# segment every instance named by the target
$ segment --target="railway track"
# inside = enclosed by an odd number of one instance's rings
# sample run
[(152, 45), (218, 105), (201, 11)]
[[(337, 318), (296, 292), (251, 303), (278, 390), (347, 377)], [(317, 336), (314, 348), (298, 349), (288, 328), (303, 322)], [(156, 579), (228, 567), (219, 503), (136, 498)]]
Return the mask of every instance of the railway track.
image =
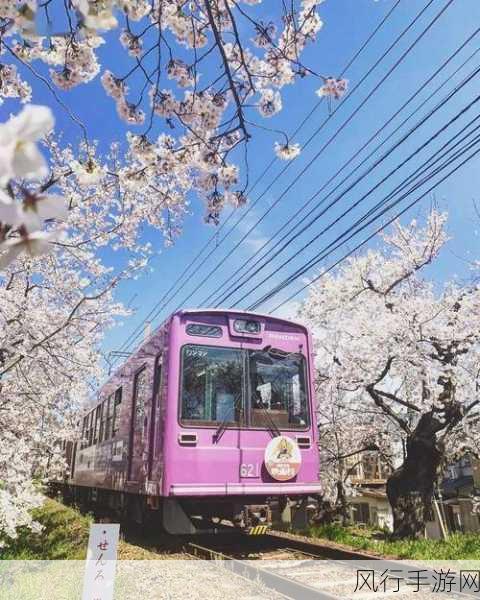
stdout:
[[(217, 550), (202, 546), (190, 542), (187, 547), (192, 556), (200, 559), (215, 560), (222, 561), (222, 565), (237, 575), (262, 584), (266, 587), (276, 592), (286, 598), (310, 600), (340, 600), (340, 598), (288, 577), (281, 573), (277, 573), (269, 568), (264, 568), (254, 563), (259, 561), (247, 561), (234, 558)], [(292, 557), (297, 555), (297, 551), (288, 549), (283, 549), (292, 552)]]
[[(225, 569), (255, 583), (259, 583), (280, 598), (327, 600), (379, 600), (385, 598), (425, 600), (436, 599), (440, 595), (451, 600), (465, 600), (480, 597), (478, 592), (458, 592), (458, 578), (452, 589), (440, 594), (429, 589), (408, 589), (412, 584), (411, 578), (406, 571), (408, 567), (417, 568), (421, 567), (379, 557), (329, 544), (323, 544), (296, 535), (274, 531), (262, 536), (248, 536), (228, 525), (216, 534), (189, 536), (159, 536), (153, 530), (149, 536), (142, 527), (134, 526), (124, 529), (125, 540), (159, 554), (169, 554), (178, 560), (184, 558), (216, 561)], [(402, 590), (387, 594), (367, 589), (355, 590), (359, 581), (358, 570), (373, 569), (378, 575), (387, 570), (403, 569)], [(432, 568), (426, 568), (426, 574), (432, 584)]]
[[(200, 543), (188, 540), (183, 549), (193, 558), (217, 561), (221, 562), (221, 566), (242, 577), (261, 584), (284, 598), (314, 600), (368, 600), (386, 598), (428, 600), (436, 598), (440, 595), (451, 600), (464, 600), (480, 597), (475, 593), (463, 593), (458, 591), (458, 584), (444, 593), (434, 589), (435, 581), (432, 570), (427, 570), (421, 577), (428, 577), (430, 588), (424, 588), (427, 584), (422, 582), (420, 589), (416, 589), (414, 580), (407, 570), (405, 563), (384, 560), (365, 554), (319, 545), (315, 543), (271, 533), (253, 542), (247, 536), (238, 536), (227, 540), (220, 537), (203, 538)], [(358, 571), (375, 570), (378, 578), (387, 570), (395, 572), (403, 568), (398, 590), (374, 591), (368, 586), (363, 586)], [(356, 589), (360, 582), (360, 589)]]

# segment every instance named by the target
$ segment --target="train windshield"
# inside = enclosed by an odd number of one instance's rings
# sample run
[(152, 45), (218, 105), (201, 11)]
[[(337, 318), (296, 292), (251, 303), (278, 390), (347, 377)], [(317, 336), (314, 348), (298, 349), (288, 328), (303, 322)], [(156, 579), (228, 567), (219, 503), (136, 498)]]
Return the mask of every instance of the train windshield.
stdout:
[(270, 349), (256, 351), (194, 345), (183, 346), (182, 355), (181, 419), (186, 424), (206, 425), (225, 423), (246, 427), (272, 429), (306, 429), (309, 425), (309, 415), (305, 358), (300, 354), (288, 354)]
[(306, 370), (304, 357), (299, 354), (288, 354), (273, 350), (264, 351), (249, 351), (249, 373), (251, 402), (250, 421), (251, 427), (267, 427), (272, 424), (279, 429), (305, 429), (309, 424), (309, 414), (306, 389)]
[(239, 423), (241, 418), (243, 390), (244, 356), (241, 350), (193, 345), (188, 345), (183, 348), (182, 365), (183, 376), (182, 387), (182, 407), (181, 414), (183, 422), (192, 423), (215, 423), (226, 422)]

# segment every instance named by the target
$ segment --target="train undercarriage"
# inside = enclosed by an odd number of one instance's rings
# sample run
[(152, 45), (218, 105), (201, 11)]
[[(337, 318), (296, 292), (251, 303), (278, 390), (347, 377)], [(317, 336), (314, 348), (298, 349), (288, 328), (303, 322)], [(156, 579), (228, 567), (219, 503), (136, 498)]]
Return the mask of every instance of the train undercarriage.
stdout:
[(132, 521), (140, 525), (157, 528), (159, 532), (163, 532), (174, 535), (188, 535), (204, 533), (216, 533), (231, 530), (232, 526), (236, 529), (252, 535), (265, 534), (273, 522), (289, 522), (294, 519), (301, 525), (306, 525), (316, 511), (317, 503), (315, 498), (303, 496), (291, 499), (284, 496), (272, 497), (253, 496), (223, 497), (200, 497), (179, 499), (142, 495), (54, 482), (50, 484), (50, 495), (61, 496), (65, 503), (77, 505), (82, 511), (92, 510), (96, 515), (113, 517), (121, 521)]

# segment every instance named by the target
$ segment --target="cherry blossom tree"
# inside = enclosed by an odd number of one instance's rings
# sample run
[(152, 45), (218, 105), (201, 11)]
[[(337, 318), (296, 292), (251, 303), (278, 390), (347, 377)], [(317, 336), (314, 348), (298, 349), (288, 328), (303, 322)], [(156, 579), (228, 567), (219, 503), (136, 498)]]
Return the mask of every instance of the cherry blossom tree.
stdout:
[[(301, 56), (306, 46), (313, 42), (322, 24), (317, 8), (320, 0), (300, 0), (276, 5), (275, 12), (262, 10), (261, 0), (110, 0), (32, 1), (3, 0), (0, 4), (0, 51), (4, 59), (0, 67), (0, 96), (28, 101), (32, 93), (33, 77), (47, 84), (57, 100), (56, 90), (70, 90), (99, 77), (107, 94), (113, 99), (119, 116), (132, 130), (128, 140), (133, 158), (136, 183), (140, 185), (153, 178), (176, 180), (180, 183), (177, 193), (183, 194), (185, 183), (200, 193), (206, 204), (206, 221), (217, 224), (224, 204), (237, 206), (245, 203), (246, 182), (240, 186), (239, 166), (229, 161), (232, 156), (242, 159), (240, 149), (244, 147), (243, 165), (248, 165), (246, 144), (256, 127), (266, 127), (257, 122), (257, 117), (270, 118), (282, 109), (282, 88), (308, 75), (316, 78), (321, 85), (318, 93), (337, 100), (346, 92), (347, 80), (322, 76), (302, 63)], [(99, 54), (104, 44), (110, 42), (114, 31), (124, 54), (112, 67), (100, 65)], [(275, 150), (282, 159), (293, 159), (299, 152), (299, 145), (291, 144), (284, 133), (280, 132), (282, 139), (275, 144)], [(158, 140), (158, 124), (166, 131)], [(30, 77), (28, 83), (21, 75), (26, 72)], [(84, 162), (89, 165), (88, 152)], [(161, 184), (158, 189), (167, 194)]]
[(394, 535), (398, 537), (415, 537), (423, 534), (425, 523), (430, 515), (432, 495), (442, 461), (457, 452), (478, 451), (479, 419), (474, 417), (480, 405), (479, 387), (480, 383), (480, 288), (477, 283), (462, 285), (455, 281), (447, 283), (440, 289), (424, 275), (426, 268), (436, 259), (447, 238), (445, 230), (446, 215), (432, 210), (424, 227), (413, 221), (408, 227), (397, 223), (392, 233), (383, 236), (384, 246), (344, 260), (335, 274), (327, 273), (313, 286), (302, 310), (303, 317), (314, 329), (323, 358), (318, 365), (319, 378), (322, 382), (321, 399), (340, 387), (355, 396), (355, 421), (365, 424), (365, 415), (374, 411), (375, 423), (372, 427), (373, 434), (388, 424), (404, 442), (405, 456), (401, 464), (387, 480), (387, 494), (394, 514)]
[[(322, 367), (325, 363), (321, 353), (317, 357), (318, 372), (322, 378), (317, 384), (317, 417), (318, 421), (322, 492), (323, 500), (329, 503), (331, 508), (323, 511), (322, 518), (328, 520), (339, 517), (344, 525), (350, 521), (349, 499), (357, 494), (356, 484), (352, 482), (355, 474), (367, 456), (380, 460), (386, 466), (392, 466), (392, 438), (395, 432), (382, 419), (378, 419), (375, 410), (366, 411), (358, 395), (334, 386), (333, 382), (337, 375), (338, 366), (334, 362), (327, 379), (325, 371)], [(342, 385), (340, 379), (337, 384)]]
[[(159, 231), (168, 246), (179, 235), (192, 193), (204, 199), (206, 222), (216, 225), (226, 204), (238, 207), (245, 204), (248, 181), (248, 142), (258, 128), (268, 129), (264, 123), (282, 109), (282, 88), (308, 76), (318, 79), (318, 94), (336, 100), (346, 92), (346, 80), (322, 76), (302, 63), (302, 51), (313, 42), (322, 25), (316, 0), (295, 0), (262, 11), (261, 0), (68, 0), (0, 0), (0, 100), (14, 115), (0, 125), (0, 535), (14, 536), (18, 525), (34, 526), (29, 510), (42, 500), (37, 483), (60, 457), (54, 443), (75, 423), (78, 406), (83, 405), (102, 374), (99, 346), (108, 328), (127, 311), (115, 300), (115, 289), (122, 280), (135, 276), (146, 267), (153, 248), (142, 240), (145, 226)], [(98, 144), (89, 133), (89, 123), (79, 120), (65, 94), (98, 78), (123, 124), (120, 136), (109, 131)], [(282, 132), (275, 131), (274, 151), (285, 161), (295, 158), (301, 149)], [(63, 111), (72, 123), (68, 144), (55, 134), (54, 111)], [(52, 98), (51, 107), (33, 105), (38, 86), (46, 86)], [(103, 45), (111, 45), (116, 53), (111, 65), (100, 61)], [(117, 252), (115, 264), (109, 264), (106, 249)], [(81, 133), (80, 139), (72, 139), (74, 130)]]

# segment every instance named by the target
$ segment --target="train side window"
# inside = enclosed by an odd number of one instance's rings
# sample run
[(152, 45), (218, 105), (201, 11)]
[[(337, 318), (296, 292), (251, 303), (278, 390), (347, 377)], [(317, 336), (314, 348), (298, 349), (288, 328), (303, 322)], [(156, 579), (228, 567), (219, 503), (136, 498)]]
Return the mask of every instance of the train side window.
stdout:
[(93, 425), (94, 415), (94, 411), (91, 411), (89, 415), (89, 421), (88, 440), (88, 446), (91, 446), (93, 442)]
[(104, 439), (107, 440), (109, 439), (112, 431), (113, 403), (114, 403), (113, 398), (113, 393), (105, 401), (104, 411), (105, 419), (105, 424)]
[(83, 449), (87, 446), (88, 442), (88, 415), (83, 418), (82, 430), (81, 439), (81, 449)]
[(114, 400), (113, 412), (112, 423), (112, 437), (115, 436), (119, 429), (119, 421), (120, 407), (122, 400), (122, 389), (121, 387), (116, 390)]
[(135, 403), (135, 428), (143, 428), (145, 412), (145, 405), (148, 394), (148, 385), (147, 370), (145, 367), (135, 375), (134, 385)]
[(98, 440), (99, 427), (100, 423), (100, 415), (101, 405), (97, 406), (94, 412), (95, 412), (94, 436), (93, 443), (96, 444)]
[(157, 406), (158, 407), (160, 406), (161, 398), (161, 393), (159, 393), (161, 388), (162, 376), (162, 357), (160, 354), (157, 358), (155, 365), (154, 388), (154, 398), (156, 398)]
[(98, 442), (101, 443), (105, 438), (105, 431), (106, 409), (106, 401), (105, 399), (99, 407), (100, 409), (100, 427), (99, 431)]

